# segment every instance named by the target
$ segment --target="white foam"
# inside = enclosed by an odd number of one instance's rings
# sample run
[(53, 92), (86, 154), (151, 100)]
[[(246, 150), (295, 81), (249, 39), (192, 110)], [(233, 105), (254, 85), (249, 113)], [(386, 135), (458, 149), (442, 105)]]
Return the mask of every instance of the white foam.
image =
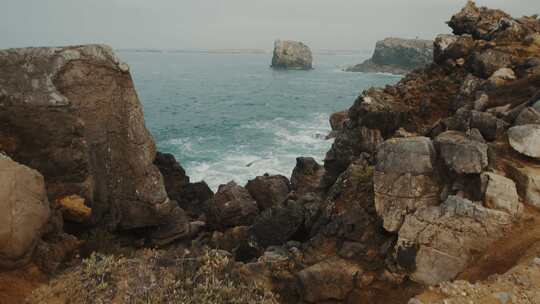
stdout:
[[(330, 147), (332, 142), (316, 134), (326, 135), (330, 130), (327, 120), (328, 114), (317, 114), (304, 122), (294, 121), (288, 121), (282, 118), (277, 118), (270, 121), (255, 122), (241, 127), (242, 128), (252, 128), (268, 130), (273, 130), (273, 140), (264, 147), (263, 151), (250, 151), (250, 147), (238, 147), (233, 151), (225, 153), (211, 162), (192, 162), (185, 165), (186, 170), (192, 181), (205, 180), (215, 192), (219, 185), (233, 180), (243, 186), (247, 181), (265, 173), (274, 174), (279, 174), (290, 177), (296, 162), (296, 158), (300, 156), (311, 156), (321, 163), (326, 152)], [(185, 140), (171, 143), (178, 143), (185, 147)]]

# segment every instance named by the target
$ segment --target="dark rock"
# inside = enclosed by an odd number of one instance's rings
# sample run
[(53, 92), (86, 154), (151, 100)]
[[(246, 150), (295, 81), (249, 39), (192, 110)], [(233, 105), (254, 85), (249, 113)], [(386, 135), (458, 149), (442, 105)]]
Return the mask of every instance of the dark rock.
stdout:
[(286, 199), (291, 189), (290, 181), (286, 177), (279, 175), (269, 175), (265, 174), (264, 176), (259, 176), (252, 180), (249, 180), (245, 187), (256, 201), (261, 211), (283, 203)]
[(154, 163), (160, 171), (163, 176), (165, 187), (168, 195), (171, 199), (176, 201), (180, 207), (188, 212), (192, 217), (198, 217), (203, 213), (204, 209), (203, 203), (212, 198), (213, 192), (204, 181), (195, 183), (190, 183), (190, 179), (186, 174), (184, 170), (172, 154), (157, 152)]
[[(261, 246), (265, 247), (273, 245), (281, 245), (290, 240), (296, 235), (303, 233), (299, 230), (304, 229), (304, 208), (299, 204), (293, 201), (289, 201), (286, 205), (282, 206), (273, 207), (262, 212), (260, 215), (254, 222), (250, 229), (251, 232)], [(304, 236), (307, 232), (303, 232)]]
[(325, 171), (323, 167), (316, 162), (313, 158), (309, 157), (300, 157), (296, 159), (296, 165), (292, 173), (291, 180), (291, 184), (292, 188), (298, 196), (311, 192), (317, 192), (321, 191), (321, 180), (323, 175)]
[(489, 113), (475, 111), (471, 111), (470, 122), (470, 128), (476, 128), (481, 132), (482, 136), (488, 140), (492, 141), (496, 139), (501, 136), (509, 125), (509, 124), (502, 120)]
[(228, 184), (219, 186), (218, 192), (207, 202), (208, 206), (207, 216), (210, 227), (216, 229), (223, 229), (236, 226), (248, 226), (252, 224), (259, 212), (256, 201), (254, 200), (246, 189), (238, 185), (234, 182), (229, 182)]

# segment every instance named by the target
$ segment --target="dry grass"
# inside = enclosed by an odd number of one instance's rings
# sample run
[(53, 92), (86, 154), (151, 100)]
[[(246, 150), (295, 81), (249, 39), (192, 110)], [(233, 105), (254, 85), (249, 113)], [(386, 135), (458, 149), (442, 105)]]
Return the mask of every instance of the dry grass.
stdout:
[(230, 303), (238, 304), (257, 303), (267, 304), (278, 303), (276, 296), (270, 292), (264, 290), (253, 283), (244, 281), (235, 275), (234, 266), (235, 262), (229, 255), (222, 251), (210, 250), (194, 253), (174, 250), (162, 251), (146, 249), (137, 251), (131, 258), (120, 257), (95, 253), (73, 269), (69, 269), (63, 274), (57, 277), (46, 286), (35, 291), (28, 299), (28, 303), (124, 303), (137, 304), (150, 303), (154, 304), (163, 303), (183, 304)]

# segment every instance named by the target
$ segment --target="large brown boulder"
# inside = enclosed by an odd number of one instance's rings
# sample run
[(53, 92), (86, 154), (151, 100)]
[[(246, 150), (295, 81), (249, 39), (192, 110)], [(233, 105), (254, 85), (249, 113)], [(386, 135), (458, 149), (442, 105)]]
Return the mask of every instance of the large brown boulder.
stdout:
[(45, 229), (51, 213), (45, 189), (45, 185), (43, 177), (40, 173), (16, 162), (12, 160), (8, 157), (0, 153), (0, 208), (2, 211), (0, 213), (0, 267), (5, 267), (10, 268), (17, 267), (28, 261), (31, 257), (35, 247)]
[(264, 176), (259, 176), (252, 180), (249, 180), (245, 187), (256, 201), (260, 210), (265, 210), (279, 205), (285, 201), (291, 189), (290, 181), (285, 176), (277, 175), (271, 175), (265, 174)]
[(207, 202), (207, 209), (208, 223), (212, 228), (221, 230), (232, 227), (239, 226), (248, 226), (252, 224), (259, 213), (259, 209), (257, 203), (245, 188), (238, 185), (232, 181), (227, 184), (220, 185), (218, 190), (212, 199)]
[(296, 165), (292, 172), (291, 181), (292, 190), (294, 190), (297, 195), (300, 196), (307, 193), (314, 192), (319, 192), (321, 189), (321, 182), (325, 171), (323, 167), (316, 162), (314, 158), (308, 157), (300, 157), (296, 159)]
[(152, 163), (156, 153), (154, 141), (145, 126), (142, 109), (127, 65), (119, 61), (110, 47), (99, 45), (87, 45), (74, 47), (10, 49), (0, 51), (0, 146), (15, 160), (41, 172), (46, 180), (49, 199), (54, 200), (63, 196), (76, 194), (83, 198), (92, 210), (95, 220), (105, 220), (109, 226), (126, 229), (155, 225), (161, 221), (161, 206), (168, 200), (160, 173)]

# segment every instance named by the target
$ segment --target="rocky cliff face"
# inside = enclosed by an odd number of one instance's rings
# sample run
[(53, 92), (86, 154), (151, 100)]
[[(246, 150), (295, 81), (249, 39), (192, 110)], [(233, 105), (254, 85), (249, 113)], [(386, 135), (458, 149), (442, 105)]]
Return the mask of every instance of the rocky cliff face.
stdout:
[(274, 44), (274, 48), (272, 62), (271, 67), (278, 69), (296, 69), (307, 70), (312, 69), (312, 65), (313, 59), (311, 51), (308, 46), (300, 42), (287, 40), (283, 41), (278, 39)]
[(73, 194), (78, 194), (93, 211), (95, 221), (106, 221), (110, 226), (126, 229), (155, 225), (161, 222), (161, 211), (169, 203), (160, 173), (152, 163), (156, 153), (153, 139), (145, 127), (143, 113), (127, 66), (119, 61), (108, 47), (97, 45), (79, 47), (10, 49), (0, 52), (0, 148), (15, 160), (41, 172), (45, 178), (49, 200), (54, 201)]
[(420, 68), (430, 64), (433, 59), (433, 41), (427, 40), (393, 38), (386, 38), (376, 43), (375, 49), (372, 58), (371, 58), (360, 64), (347, 68), (346, 71), (355, 72), (364, 72), (373, 73), (377, 72), (399, 74), (405, 74), (417, 68)]

